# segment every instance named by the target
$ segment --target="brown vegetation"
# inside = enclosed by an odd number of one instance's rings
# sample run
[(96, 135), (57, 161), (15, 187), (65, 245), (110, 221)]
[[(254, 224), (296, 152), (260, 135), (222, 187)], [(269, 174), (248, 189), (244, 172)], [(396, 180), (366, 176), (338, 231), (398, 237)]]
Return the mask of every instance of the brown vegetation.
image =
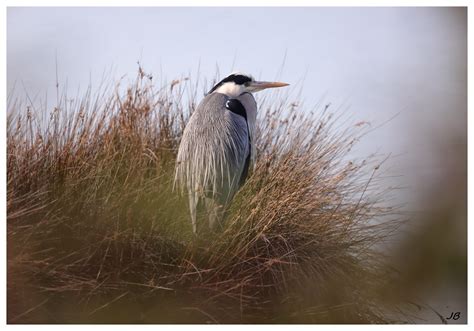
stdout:
[(8, 197), (8, 323), (192, 323), (216, 322), (368, 323), (389, 321), (383, 310), (378, 292), (390, 279), (375, 247), (399, 222), (390, 218), (395, 212), (381, 203), (384, 193), (375, 180), (379, 163), (373, 158), (349, 161), (348, 154), (363, 129), (353, 124), (343, 128), (328, 106), (310, 111), (284, 96), (259, 100), (260, 109), (257, 134), (258, 150), (255, 170), (236, 197), (227, 215), (224, 227), (215, 233), (193, 237), (186, 201), (172, 190), (174, 162), (181, 133), (196, 103), (198, 87), (189, 81), (175, 81), (157, 88), (141, 69), (136, 83), (123, 93), (117, 90), (94, 94), (90, 90), (81, 100), (71, 101), (64, 96), (52, 111), (35, 109), (10, 102), (7, 137)]

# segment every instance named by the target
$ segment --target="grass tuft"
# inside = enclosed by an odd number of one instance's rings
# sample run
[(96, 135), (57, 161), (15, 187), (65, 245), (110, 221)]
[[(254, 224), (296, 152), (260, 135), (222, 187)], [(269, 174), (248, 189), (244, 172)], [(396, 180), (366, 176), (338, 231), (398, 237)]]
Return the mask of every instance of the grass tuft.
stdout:
[(395, 211), (383, 205), (384, 192), (377, 181), (378, 161), (373, 157), (363, 160), (350, 160), (350, 150), (362, 135), (357, 125), (340, 128), (340, 118), (328, 106), (312, 111), (283, 95), (258, 99), (257, 156), (255, 169), (232, 203), (222, 230), (195, 237), (192, 233), (186, 200), (173, 191), (173, 174), (177, 149), (184, 126), (197, 103), (198, 86), (187, 79), (175, 80), (158, 88), (141, 68), (136, 81), (124, 91), (119, 87), (94, 94), (89, 90), (82, 98), (71, 101), (64, 95), (54, 110), (26, 108), (17, 102), (10, 102), (7, 133), (8, 173), (8, 323), (15, 323), (279, 323), (389, 323), (377, 291), (389, 280), (382, 256), (374, 247), (389, 235), (398, 221), (387, 221)]

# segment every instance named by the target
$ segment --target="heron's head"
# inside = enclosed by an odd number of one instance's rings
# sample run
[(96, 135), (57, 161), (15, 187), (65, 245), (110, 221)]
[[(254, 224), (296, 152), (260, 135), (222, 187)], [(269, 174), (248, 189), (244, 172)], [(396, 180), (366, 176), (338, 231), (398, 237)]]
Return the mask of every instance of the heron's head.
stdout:
[(279, 82), (257, 81), (250, 75), (238, 72), (234, 72), (228, 76), (223, 79), (212, 88), (209, 92), (209, 94), (215, 92), (219, 93), (224, 94), (230, 97), (236, 97), (244, 93), (252, 93), (260, 91), (267, 88), (271, 88), (282, 87), (290, 84)]

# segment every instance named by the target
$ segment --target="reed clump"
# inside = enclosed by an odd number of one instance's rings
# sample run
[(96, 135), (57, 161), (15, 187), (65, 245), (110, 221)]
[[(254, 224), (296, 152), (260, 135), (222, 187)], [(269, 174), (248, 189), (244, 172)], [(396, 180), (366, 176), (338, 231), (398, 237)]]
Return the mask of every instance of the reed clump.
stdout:
[(376, 323), (388, 322), (378, 290), (390, 280), (382, 256), (374, 247), (388, 236), (397, 222), (392, 208), (383, 205), (384, 190), (376, 180), (380, 163), (376, 158), (350, 159), (350, 150), (363, 133), (354, 125), (340, 126), (341, 121), (328, 105), (308, 109), (284, 95), (258, 100), (257, 153), (255, 168), (231, 205), (222, 228), (214, 233), (192, 234), (186, 199), (173, 190), (173, 176), (176, 154), (183, 129), (198, 100), (199, 85), (184, 78), (158, 87), (141, 68), (136, 81), (124, 91), (119, 87), (96, 93), (89, 91), (81, 98), (71, 101), (64, 95), (54, 109), (35, 109), (10, 100), (7, 125), (8, 265), (8, 323)]

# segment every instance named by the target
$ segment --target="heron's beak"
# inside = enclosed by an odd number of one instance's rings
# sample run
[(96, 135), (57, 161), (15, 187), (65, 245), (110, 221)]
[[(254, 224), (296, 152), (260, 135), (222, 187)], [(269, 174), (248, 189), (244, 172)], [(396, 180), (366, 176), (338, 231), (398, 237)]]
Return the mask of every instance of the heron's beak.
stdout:
[(260, 91), (267, 88), (275, 88), (282, 87), (290, 85), (289, 84), (281, 82), (274, 82), (258, 81), (254, 81), (249, 84), (248, 89), (249, 91), (254, 92)]

